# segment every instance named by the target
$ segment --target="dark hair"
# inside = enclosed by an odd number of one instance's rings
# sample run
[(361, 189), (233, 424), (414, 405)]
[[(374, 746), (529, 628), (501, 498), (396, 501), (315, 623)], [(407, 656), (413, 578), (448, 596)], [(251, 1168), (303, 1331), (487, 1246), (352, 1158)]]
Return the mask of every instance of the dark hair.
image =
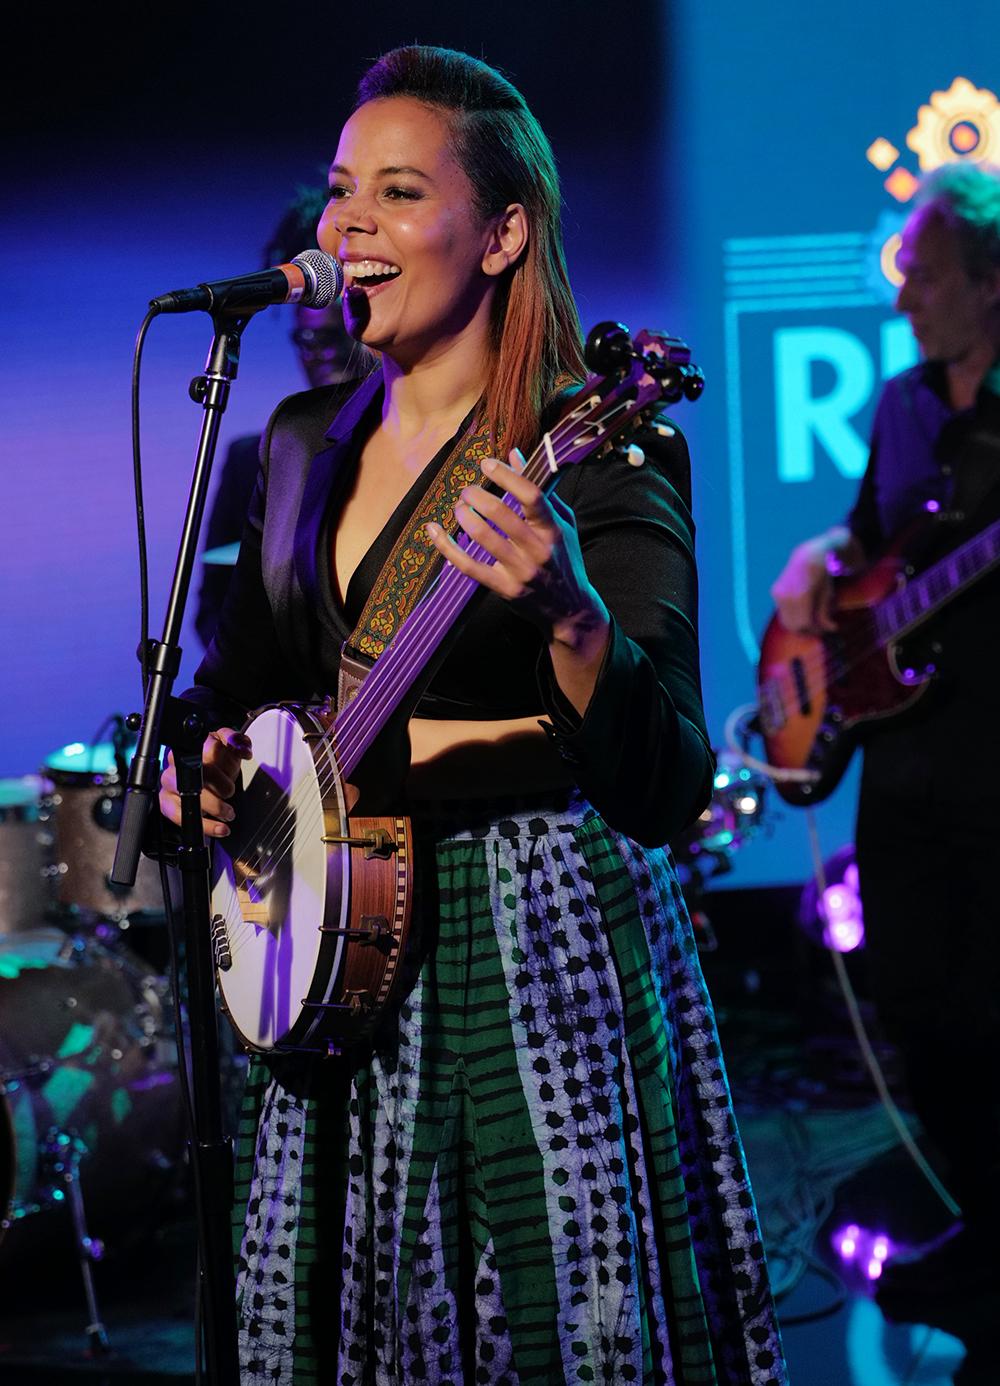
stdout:
[(277, 225), (272, 232), (263, 253), (263, 267), (268, 267), (287, 262), (303, 250), (317, 248), (317, 226), (329, 196), (328, 190), (318, 179), (315, 185), (299, 185), (293, 200), (285, 209)]
[(972, 279), (985, 278), (1000, 269), (1000, 172), (982, 165), (954, 162), (940, 167), (922, 181), (917, 204), (926, 209), (926, 215), (935, 217), (954, 231), (958, 240), (965, 269)]
[[(269, 238), (263, 254), (263, 267), (267, 268), (287, 262), (304, 250), (318, 248), (317, 235), (318, 224), (329, 197), (329, 189), (318, 182), (313, 185), (299, 185), (294, 198), (286, 208)], [(311, 382), (321, 376), (330, 382), (363, 377), (378, 367), (378, 354), (351, 338), (342, 324), (341, 306), (338, 302), (327, 310), (328, 325), (322, 330), (331, 334), (336, 333), (339, 340), (336, 359), (327, 350), (320, 365), (311, 364), (305, 348), (297, 342), (300, 361)]]
[(437, 47), (405, 46), (383, 54), (364, 75), (359, 85), (355, 109), (373, 100), (404, 95), (448, 112), (456, 158), (472, 185), (475, 209), (484, 219), (502, 212), (510, 203), (521, 203), (527, 211), (529, 243), (518, 261), (502, 275), (494, 299), (491, 332), (495, 363), (487, 385), (486, 408), (492, 429), (505, 448), (533, 446), (537, 440), (541, 408), (561, 377), (581, 378), (585, 375), (579, 319), (568, 280), (562, 244), (559, 181), (550, 144), (517, 88), (492, 67), (461, 52)]

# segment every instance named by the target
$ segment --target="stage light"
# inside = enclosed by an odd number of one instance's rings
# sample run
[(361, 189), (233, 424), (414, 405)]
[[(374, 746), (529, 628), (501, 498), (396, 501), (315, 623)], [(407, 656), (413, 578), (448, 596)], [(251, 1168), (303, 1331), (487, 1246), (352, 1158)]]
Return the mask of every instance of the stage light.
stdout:
[(835, 1248), (843, 1260), (848, 1261), (853, 1259), (857, 1250), (860, 1229), (856, 1224), (852, 1224), (838, 1230), (834, 1235), (833, 1241)]
[(825, 886), (820, 894), (816, 881), (807, 882), (800, 901), (799, 923), (808, 936), (825, 947), (842, 953), (854, 951), (864, 945), (864, 925), (858, 875), (853, 846), (846, 846), (833, 855), (824, 865)]
[(881, 1276), (886, 1261), (892, 1252), (893, 1244), (886, 1233), (851, 1223), (837, 1228), (832, 1234), (831, 1243), (835, 1251), (843, 1262), (854, 1265), (867, 1281), (874, 1281)]

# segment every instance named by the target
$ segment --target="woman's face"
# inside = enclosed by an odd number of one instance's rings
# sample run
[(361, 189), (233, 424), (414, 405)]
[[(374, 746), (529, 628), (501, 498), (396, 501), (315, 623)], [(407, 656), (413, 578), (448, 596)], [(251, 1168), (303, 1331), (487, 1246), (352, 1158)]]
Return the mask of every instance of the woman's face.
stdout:
[(406, 96), (370, 101), (355, 112), (344, 127), (330, 174), (330, 199), (319, 224), (319, 245), (342, 262), (345, 272), (344, 321), (351, 335), (404, 364), (433, 355), (454, 341), (488, 333), (489, 303), (501, 265), (495, 267), (488, 249), (495, 239), (495, 225), (483, 221), (474, 208), (470, 182), (452, 154), (446, 118), (438, 111)]

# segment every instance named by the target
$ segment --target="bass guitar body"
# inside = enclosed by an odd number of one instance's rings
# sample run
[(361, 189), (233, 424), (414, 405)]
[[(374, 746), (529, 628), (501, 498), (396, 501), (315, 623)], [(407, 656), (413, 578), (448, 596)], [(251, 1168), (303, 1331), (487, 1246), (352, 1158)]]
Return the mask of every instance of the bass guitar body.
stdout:
[(409, 820), (400, 816), (358, 817), (349, 815), (327, 708), (289, 704), (261, 709), (244, 728), (253, 746), (253, 758), (242, 765), (242, 785), (231, 835), (215, 845), (212, 894), (213, 938), (218, 985), (223, 1006), (245, 1048), (257, 1051), (336, 1053), (367, 1033), (399, 984), (412, 910), (412, 836)]
[(837, 631), (818, 636), (789, 632), (775, 613), (764, 634), (758, 668), (759, 721), (768, 762), (779, 769), (802, 772), (799, 777), (775, 781), (776, 790), (787, 802), (799, 806), (822, 801), (833, 791), (843, 775), (865, 724), (894, 716), (910, 708), (923, 695), (933, 670), (908, 668), (898, 643), (886, 643), (878, 628), (878, 605), (904, 584), (904, 562), (899, 556), (887, 556), (860, 575), (834, 580), (834, 609)]

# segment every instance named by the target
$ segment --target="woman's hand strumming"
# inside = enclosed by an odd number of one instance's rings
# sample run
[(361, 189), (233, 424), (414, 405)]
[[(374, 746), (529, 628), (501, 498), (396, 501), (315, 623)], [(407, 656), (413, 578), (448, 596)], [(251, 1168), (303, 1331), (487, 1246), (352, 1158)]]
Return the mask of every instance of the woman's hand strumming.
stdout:
[(454, 511), (461, 528), (496, 560), (492, 565), (470, 557), (437, 524), (427, 524), (427, 533), (438, 550), (450, 563), (508, 601), (542, 630), (547, 642), (577, 648), (584, 639), (598, 635), (602, 644), (606, 642), (609, 619), (607, 608), (586, 574), (573, 512), (555, 495), (547, 496), (523, 475), (524, 458), (517, 449), (510, 454), (508, 465), (492, 458), (483, 460), (482, 472), (518, 503), (516, 509), (479, 486), (466, 486)]
[[(234, 819), (234, 810), (228, 801), (234, 794), (242, 760), (251, 758), (251, 742), (242, 732), (229, 728), (219, 728), (206, 738), (203, 749), (204, 786), (201, 796), (202, 822), (206, 835), (225, 838), (231, 832), (227, 824)], [(171, 751), (161, 778), (159, 805), (164, 817), (179, 827), (181, 819), (180, 799), (178, 795), (174, 757)]]

